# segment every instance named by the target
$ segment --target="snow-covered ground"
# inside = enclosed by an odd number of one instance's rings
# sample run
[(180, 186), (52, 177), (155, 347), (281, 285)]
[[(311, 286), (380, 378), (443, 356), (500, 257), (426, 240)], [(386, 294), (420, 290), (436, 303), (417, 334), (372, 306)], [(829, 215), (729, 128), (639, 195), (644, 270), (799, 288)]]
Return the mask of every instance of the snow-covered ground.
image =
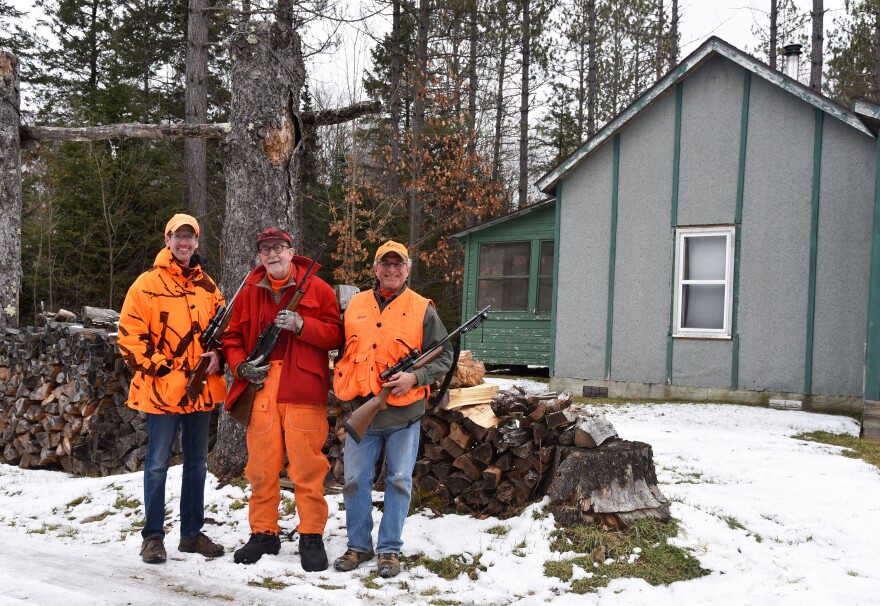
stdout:
[[(616, 580), (595, 594), (569, 594), (569, 583), (543, 576), (544, 561), (571, 556), (549, 551), (552, 518), (532, 515), (538, 503), (516, 518), (504, 520), (421, 513), (408, 518), (404, 534), (404, 555), (422, 553), (431, 559), (455, 555), (467, 560), (479, 554), (485, 568), (474, 581), (463, 575), (449, 582), (420, 567), (405, 569), (398, 578), (365, 583), (375, 566), (375, 559), (352, 573), (302, 571), (294, 542), (283, 542), (281, 553), (249, 566), (234, 564), (230, 553), (248, 538), (247, 509), (241, 506), (246, 493), (232, 485), (219, 488), (210, 475), (206, 495), (208, 513), (218, 524), (205, 526), (206, 533), (226, 546), (229, 553), (215, 560), (177, 552), (180, 466), (169, 473), (169, 533), (165, 540), (169, 558), (164, 565), (146, 565), (139, 559), (142, 473), (103, 478), (74, 478), (60, 472), (28, 471), (0, 464), (0, 604), (58, 605), (317, 604), (578, 604), (676, 606), (695, 604), (824, 606), (880, 604), (880, 471), (864, 462), (840, 456), (838, 447), (796, 440), (791, 435), (812, 430), (857, 434), (858, 424), (849, 418), (733, 405), (659, 404), (627, 406), (603, 410), (623, 438), (652, 444), (660, 485), (682, 527), (676, 543), (689, 549), (712, 574), (695, 580), (654, 587), (640, 580)], [(331, 560), (346, 550), (341, 495), (328, 495), (331, 513), (324, 539)], [(281, 519), (285, 530), (296, 528), (296, 514)], [(519, 381), (533, 391), (543, 391), (544, 385)], [(504, 534), (487, 532), (501, 524), (509, 530)], [(507, 386), (511, 381), (489, 379)]]

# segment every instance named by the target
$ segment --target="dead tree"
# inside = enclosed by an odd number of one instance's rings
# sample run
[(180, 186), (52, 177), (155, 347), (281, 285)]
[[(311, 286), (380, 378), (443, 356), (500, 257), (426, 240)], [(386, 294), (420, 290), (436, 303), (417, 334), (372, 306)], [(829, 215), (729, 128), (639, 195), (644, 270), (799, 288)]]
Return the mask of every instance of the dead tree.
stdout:
[[(274, 22), (250, 22), (243, 27), (231, 45), (232, 70), (231, 130), (227, 136), (224, 170), (227, 186), (227, 200), (223, 234), (224, 252), (222, 291), (230, 294), (255, 264), (256, 254), (254, 242), (259, 232), (271, 226), (281, 227), (293, 235), (295, 252), (309, 254), (301, 249), (301, 226), (297, 224), (297, 194), (302, 126), (298, 112), (300, 92), (305, 81), (305, 72), (299, 35), (283, 21)], [(212, 471), (222, 483), (243, 473), (247, 458), (244, 428), (226, 414), (221, 414), (218, 426), (218, 441), (213, 454)]]
[(19, 132), (20, 116), (20, 99), (18, 57), (0, 50), (0, 217), (4, 217), (0, 224), (0, 330), (18, 325), (18, 303), (21, 280), (20, 241), (21, 191), (20, 140)]

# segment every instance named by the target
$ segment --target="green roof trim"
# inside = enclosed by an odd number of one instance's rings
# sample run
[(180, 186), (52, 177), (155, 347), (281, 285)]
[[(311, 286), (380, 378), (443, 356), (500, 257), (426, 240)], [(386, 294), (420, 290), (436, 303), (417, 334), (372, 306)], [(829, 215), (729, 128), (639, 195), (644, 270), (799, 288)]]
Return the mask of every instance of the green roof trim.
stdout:
[(451, 235), (450, 238), (462, 239), (471, 234), (486, 229), (515, 218), (521, 217), (536, 211), (550, 207), (556, 204), (556, 199), (553, 198), (519, 209), (501, 217), (496, 218), (470, 228)]
[(558, 181), (564, 177), (594, 151), (608, 141), (630, 121), (642, 112), (653, 102), (678, 83), (688, 77), (705, 61), (715, 55), (722, 56), (794, 95), (818, 109), (836, 118), (871, 137), (875, 136), (857, 114), (844, 108), (825, 96), (818, 93), (717, 37), (713, 36), (682, 61), (671, 71), (589, 139), (576, 151), (536, 182), (538, 187), (544, 193), (550, 193)]

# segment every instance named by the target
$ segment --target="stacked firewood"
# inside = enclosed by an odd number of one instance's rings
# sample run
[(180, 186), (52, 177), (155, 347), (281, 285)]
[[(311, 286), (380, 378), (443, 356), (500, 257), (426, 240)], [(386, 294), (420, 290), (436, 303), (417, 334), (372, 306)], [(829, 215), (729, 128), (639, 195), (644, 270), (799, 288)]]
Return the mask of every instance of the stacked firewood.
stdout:
[(27, 468), (59, 468), (77, 475), (108, 475), (142, 468), (146, 447), (146, 424), (142, 415), (122, 405), (126, 399), (130, 375), (115, 346), (116, 312), (86, 307), (80, 318), (66, 311), (40, 316), (37, 327), (6, 330), (0, 343), (0, 438), (2, 462)]

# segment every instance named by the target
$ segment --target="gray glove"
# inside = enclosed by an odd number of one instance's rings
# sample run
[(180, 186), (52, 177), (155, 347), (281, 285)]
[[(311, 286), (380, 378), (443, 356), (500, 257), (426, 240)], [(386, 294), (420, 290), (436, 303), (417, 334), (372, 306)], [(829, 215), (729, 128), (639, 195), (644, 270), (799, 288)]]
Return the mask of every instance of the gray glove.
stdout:
[(236, 372), (239, 378), (244, 379), (258, 386), (262, 386), (268, 375), (268, 372), (272, 365), (258, 366), (245, 362), (239, 365)]
[(301, 334), (303, 327), (303, 318), (296, 312), (286, 310), (282, 310), (278, 314), (274, 322), (276, 326), (293, 332), (297, 335)]

